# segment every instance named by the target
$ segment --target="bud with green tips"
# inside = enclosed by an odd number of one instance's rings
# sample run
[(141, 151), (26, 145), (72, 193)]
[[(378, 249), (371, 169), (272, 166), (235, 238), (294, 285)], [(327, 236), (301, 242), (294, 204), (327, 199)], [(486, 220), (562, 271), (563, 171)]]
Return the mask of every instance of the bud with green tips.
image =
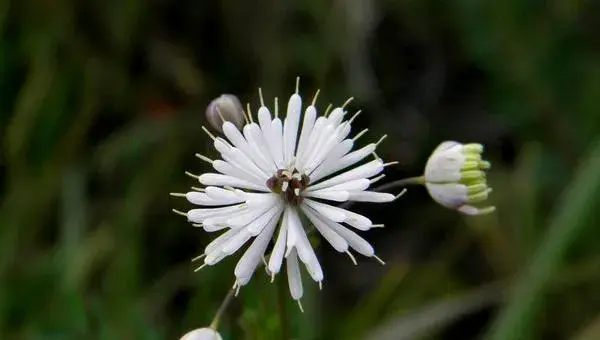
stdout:
[(482, 159), (483, 148), (482, 144), (463, 144), (451, 141), (447, 141), (440, 144), (434, 151), (427, 162), (423, 179), (425, 186), (433, 199), (444, 206), (469, 215), (478, 215), (490, 213), (496, 210), (494, 206), (480, 208), (473, 205), (485, 201), (492, 190), (487, 185), (486, 171), (491, 167), (490, 163)]
[(223, 94), (210, 102), (206, 111), (206, 116), (209, 123), (216, 131), (222, 132), (222, 126), (225, 120), (233, 123), (240, 131), (245, 123), (245, 114), (240, 101), (235, 95), (229, 94)]

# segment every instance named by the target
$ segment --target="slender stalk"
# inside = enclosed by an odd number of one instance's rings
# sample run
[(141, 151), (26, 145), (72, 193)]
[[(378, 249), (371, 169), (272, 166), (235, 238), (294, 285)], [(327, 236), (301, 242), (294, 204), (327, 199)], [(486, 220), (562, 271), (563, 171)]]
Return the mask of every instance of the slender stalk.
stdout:
[(279, 313), (281, 324), (282, 335), (282, 339), (286, 340), (291, 339), (290, 321), (287, 309), (287, 302), (288, 298), (287, 293), (286, 281), (279, 277), (277, 284), (278, 290), (278, 305)]
[(235, 289), (233, 288), (229, 290), (229, 291), (218, 309), (214, 318), (209, 327), (215, 330), (217, 329), (221, 318), (232, 299), (235, 293)]
[(384, 184), (373, 189), (375, 191), (381, 191), (396, 187), (402, 187), (410, 185), (421, 185), (425, 183), (425, 181), (424, 176), (420, 176), (416, 177), (412, 177), (399, 180)]

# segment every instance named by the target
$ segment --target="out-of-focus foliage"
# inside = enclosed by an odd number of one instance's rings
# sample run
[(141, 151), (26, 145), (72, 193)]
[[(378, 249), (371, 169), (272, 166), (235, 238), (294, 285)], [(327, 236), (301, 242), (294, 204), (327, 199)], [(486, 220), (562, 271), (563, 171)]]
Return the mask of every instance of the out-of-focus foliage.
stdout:
[[(387, 181), (420, 174), (427, 155), (442, 139), (484, 143), (493, 166), (489, 180), (497, 213), (483, 217), (462, 217), (431, 202), (423, 188), (411, 188), (403, 198), (388, 205), (356, 205), (356, 209), (387, 227), (365, 234), (388, 264), (384, 267), (361, 259), (357, 268), (322, 242), (318, 252), (327, 276), (322, 292), (311, 285), (304, 300), (304, 315), (290, 301), (287, 312), (295, 339), (538, 339), (600, 339), (600, 253), (597, 246), (600, 233), (594, 218), (600, 210), (598, 135), (600, 131), (600, 3), (592, 1), (374, 1), (362, 0), (340, 1), (82, 1), (2, 0), (0, 12), (0, 339), (175, 339), (192, 329), (207, 325), (233, 282), (233, 259), (195, 274), (190, 260), (213, 238), (170, 213), (171, 208), (186, 209), (187, 203), (170, 198), (168, 192), (186, 190), (193, 182), (182, 173), (208, 170), (192, 156), (196, 152), (213, 155), (210, 139), (201, 132), (207, 103), (222, 93), (232, 93), (256, 106), (258, 85), (269, 99), (288, 96), (293, 90), (295, 76), (301, 76), (301, 93), (310, 96), (321, 87), (320, 107), (355, 96), (351, 110), (362, 109), (356, 129), (370, 128), (369, 139), (389, 134), (380, 156), (401, 163), (387, 172)], [(227, 310), (219, 330), (225, 339), (274, 339), (282, 334), (275, 284), (258, 274)]]

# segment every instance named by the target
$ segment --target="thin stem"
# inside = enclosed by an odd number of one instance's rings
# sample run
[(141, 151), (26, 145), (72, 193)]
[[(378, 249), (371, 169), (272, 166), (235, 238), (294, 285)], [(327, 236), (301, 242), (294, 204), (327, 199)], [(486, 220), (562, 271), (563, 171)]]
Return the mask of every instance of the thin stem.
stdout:
[(290, 321), (287, 309), (287, 302), (288, 298), (287, 293), (286, 281), (280, 278), (277, 281), (278, 291), (278, 306), (281, 323), (282, 339), (286, 340), (291, 339), (290, 325)]
[(235, 289), (233, 288), (231, 289), (230, 289), (225, 298), (218, 309), (214, 318), (209, 327), (215, 330), (216, 330), (219, 324), (221, 318), (232, 299), (235, 293)]

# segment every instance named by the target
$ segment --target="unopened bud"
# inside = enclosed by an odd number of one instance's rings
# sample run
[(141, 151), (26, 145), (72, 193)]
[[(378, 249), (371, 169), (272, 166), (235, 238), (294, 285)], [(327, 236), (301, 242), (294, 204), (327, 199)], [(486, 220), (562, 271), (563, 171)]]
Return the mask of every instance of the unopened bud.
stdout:
[(180, 340), (222, 340), (222, 338), (218, 332), (211, 328), (200, 328), (189, 332), (184, 335)]
[(240, 101), (235, 95), (229, 94), (223, 94), (210, 102), (206, 111), (206, 116), (209, 123), (215, 130), (222, 132), (222, 126), (225, 120), (234, 124), (237, 128), (241, 130), (245, 123), (244, 112)]

